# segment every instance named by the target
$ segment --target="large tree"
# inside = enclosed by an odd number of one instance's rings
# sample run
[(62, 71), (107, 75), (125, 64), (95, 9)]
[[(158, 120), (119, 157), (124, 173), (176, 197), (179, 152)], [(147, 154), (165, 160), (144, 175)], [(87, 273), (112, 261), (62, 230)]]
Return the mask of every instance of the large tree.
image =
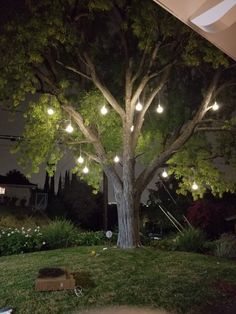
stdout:
[[(0, 81), (1, 96), (13, 109), (26, 100), (28, 104), (25, 116), (26, 122), (23, 138), (18, 147), (23, 157), (21, 162), (36, 172), (41, 162), (46, 161), (51, 170), (55, 170), (57, 162), (66, 150), (70, 149), (77, 159), (81, 154), (86, 160), (86, 165), (91, 170), (86, 175), (79, 163), (74, 170), (89, 183), (98, 189), (103, 170), (112, 184), (117, 204), (119, 230), (118, 245), (123, 248), (139, 246), (139, 209), (140, 197), (153, 177), (165, 167), (180, 180), (180, 189), (183, 193), (190, 189), (195, 180), (193, 195), (197, 197), (202, 195), (206, 189), (211, 189), (215, 194), (234, 189), (233, 183), (221, 173), (212, 160), (224, 156), (223, 162), (231, 162), (235, 155), (235, 142), (232, 112), (234, 91), (233, 70), (233, 63), (219, 51), (160, 8), (152, 0), (95, 0), (35, 1), (25, 0), (20, 10), (9, 15), (2, 29), (0, 39), (1, 68)], [(216, 99), (221, 103), (220, 114), (212, 111)], [(74, 132), (68, 134), (64, 131), (68, 123), (74, 127)], [(114, 164), (113, 159), (117, 154), (121, 162)], [(204, 134), (214, 131), (214, 139)], [(136, 169), (138, 165), (143, 165), (142, 171)], [(47, 114), (48, 106), (53, 109)]]

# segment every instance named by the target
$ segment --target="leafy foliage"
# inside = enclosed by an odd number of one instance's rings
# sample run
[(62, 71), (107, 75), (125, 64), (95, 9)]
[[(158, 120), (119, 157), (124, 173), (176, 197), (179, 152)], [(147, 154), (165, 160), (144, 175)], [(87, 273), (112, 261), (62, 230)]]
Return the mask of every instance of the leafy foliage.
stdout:
[(235, 257), (236, 257), (236, 240), (235, 235), (226, 234), (222, 234), (222, 236), (217, 240), (214, 243), (215, 248), (214, 249), (214, 255), (218, 257), (230, 258)]
[(205, 240), (205, 234), (199, 229), (189, 228), (180, 233), (176, 240), (176, 245), (178, 250), (189, 252), (198, 252), (202, 250)]

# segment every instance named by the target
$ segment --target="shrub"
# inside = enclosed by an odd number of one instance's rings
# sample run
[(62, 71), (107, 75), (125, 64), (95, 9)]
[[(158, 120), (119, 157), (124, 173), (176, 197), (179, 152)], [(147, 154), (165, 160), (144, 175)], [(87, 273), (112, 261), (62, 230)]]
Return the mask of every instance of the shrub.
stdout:
[(46, 248), (49, 249), (65, 248), (74, 245), (76, 241), (76, 230), (72, 223), (70, 221), (63, 219), (56, 219), (56, 220), (48, 225), (43, 227), (42, 229), (43, 237), (44, 242), (46, 242)]
[(159, 249), (168, 251), (172, 251), (176, 250), (176, 235), (172, 235), (170, 236), (160, 240), (152, 240), (151, 242), (151, 246), (156, 248)]
[(236, 237), (233, 235), (227, 234), (223, 234), (219, 240), (214, 241), (215, 247), (214, 251), (214, 255), (221, 257), (229, 258), (236, 257)]
[(198, 252), (202, 250), (205, 240), (205, 234), (201, 230), (193, 228), (189, 228), (189, 229), (184, 230), (178, 237), (176, 241), (176, 246), (178, 250), (190, 252)]
[(0, 255), (8, 255), (36, 251), (42, 249), (44, 246), (44, 242), (42, 238), (42, 234), (40, 230), (40, 226), (32, 229), (30, 228), (26, 229), (23, 227), (19, 229), (17, 228), (6, 228), (0, 231)]
[[(98, 231), (94, 232), (79, 232), (76, 236), (76, 244), (82, 246), (88, 246), (103, 245), (108, 243), (108, 240), (105, 235), (105, 232), (101, 231)], [(113, 234), (111, 241), (113, 242), (115, 237)]]

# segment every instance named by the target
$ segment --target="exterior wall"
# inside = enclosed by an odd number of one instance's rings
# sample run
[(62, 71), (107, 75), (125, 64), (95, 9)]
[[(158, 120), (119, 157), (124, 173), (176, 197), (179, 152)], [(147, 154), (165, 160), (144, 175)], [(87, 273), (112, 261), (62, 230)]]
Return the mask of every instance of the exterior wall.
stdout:
[(14, 186), (9, 186), (1, 184), (1, 187), (5, 188), (5, 194), (0, 195), (0, 197), (7, 197), (11, 198), (15, 197), (17, 198), (17, 202), (16, 205), (19, 205), (21, 200), (25, 199), (26, 201), (26, 206), (30, 205), (29, 204), (30, 199), (31, 195), (31, 189), (30, 187)]

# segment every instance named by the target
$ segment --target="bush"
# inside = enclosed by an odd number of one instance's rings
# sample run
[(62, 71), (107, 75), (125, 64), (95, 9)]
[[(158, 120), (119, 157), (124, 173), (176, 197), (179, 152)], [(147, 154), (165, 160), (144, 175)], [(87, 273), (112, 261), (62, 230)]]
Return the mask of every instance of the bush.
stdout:
[[(101, 231), (98, 231), (94, 232), (79, 232), (76, 237), (76, 244), (82, 246), (88, 246), (103, 245), (107, 244), (109, 240), (106, 237), (105, 232)], [(116, 241), (117, 236), (113, 234), (111, 241), (113, 244), (115, 240)]]
[(190, 252), (197, 252), (202, 251), (205, 240), (205, 235), (201, 230), (192, 228), (190, 228), (185, 230), (178, 236), (178, 237), (176, 241), (176, 246), (178, 250)]
[(223, 234), (219, 240), (214, 241), (215, 247), (214, 251), (214, 255), (218, 257), (222, 257), (229, 258), (236, 257), (236, 237), (233, 235), (227, 234)]
[(75, 228), (71, 222), (64, 219), (56, 219), (56, 220), (48, 225), (43, 227), (42, 230), (43, 235), (43, 239), (46, 243), (45, 247), (48, 249), (52, 249), (65, 248), (71, 246), (73, 246), (76, 242), (76, 232), (77, 232)]
[(17, 254), (21, 253), (37, 251), (43, 248), (45, 244), (43, 240), (41, 230), (40, 232), (40, 227), (37, 227), (33, 229), (30, 228), (26, 229), (23, 227), (19, 229), (15, 228), (6, 228), (0, 231), (0, 255), (6, 255)]
[(151, 246), (156, 248), (159, 249), (168, 251), (172, 251), (176, 250), (176, 235), (172, 235), (170, 236), (160, 240), (152, 240), (151, 242)]

